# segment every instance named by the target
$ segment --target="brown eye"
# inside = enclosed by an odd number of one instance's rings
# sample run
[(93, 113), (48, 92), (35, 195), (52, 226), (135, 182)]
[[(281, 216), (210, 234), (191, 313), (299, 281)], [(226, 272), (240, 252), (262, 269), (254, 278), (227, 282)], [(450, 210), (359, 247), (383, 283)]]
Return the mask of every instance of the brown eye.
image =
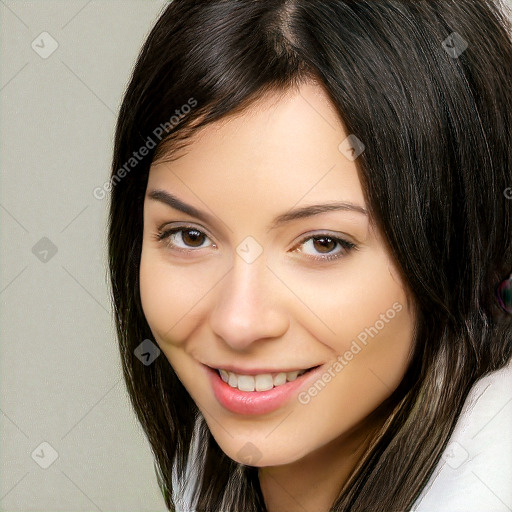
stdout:
[(331, 261), (348, 255), (353, 250), (357, 249), (356, 245), (348, 241), (338, 237), (332, 236), (326, 233), (307, 237), (303, 239), (296, 250), (312, 260), (323, 261)]
[(172, 249), (181, 250), (190, 250), (204, 248), (211, 246), (212, 247), (216, 247), (205, 233), (193, 227), (177, 227), (157, 234), (157, 239), (160, 241), (165, 241), (166, 246)]
[(182, 235), (181, 237), (184, 243), (189, 246), (194, 247), (199, 247), (204, 243), (205, 235), (199, 231), (194, 229), (189, 229), (185, 230), (181, 230)]
[(321, 253), (329, 253), (336, 247), (337, 243), (333, 238), (327, 237), (314, 237), (313, 240), (313, 244), (316, 250)]

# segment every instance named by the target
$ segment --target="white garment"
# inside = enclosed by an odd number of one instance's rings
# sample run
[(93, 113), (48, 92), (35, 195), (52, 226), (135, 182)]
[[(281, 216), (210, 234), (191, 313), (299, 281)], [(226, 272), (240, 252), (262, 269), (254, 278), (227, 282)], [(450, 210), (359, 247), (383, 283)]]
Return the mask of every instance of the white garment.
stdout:
[[(483, 377), (472, 388), (466, 400), (449, 443), (433, 474), (411, 511), (418, 512), (512, 512), (512, 362), (506, 367)], [(176, 496), (177, 512), (195, 512), (190, 506), (191, 500), (190, 492), (192, 481), (191, 479), (184, 495)]]
[(433, 474), (422, 493), (411, 510), (421, 512), (512, 512), (512, 363), (508, 366), (479, 380), (470, 391), (449, 443)]

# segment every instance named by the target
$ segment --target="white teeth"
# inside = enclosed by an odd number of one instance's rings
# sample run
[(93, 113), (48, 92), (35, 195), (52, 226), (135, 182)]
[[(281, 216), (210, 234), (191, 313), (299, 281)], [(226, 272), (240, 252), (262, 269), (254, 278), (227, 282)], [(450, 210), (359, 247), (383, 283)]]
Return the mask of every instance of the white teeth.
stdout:
[(274, 385), (273, 383), (273, 379), (271, 374), (264, 374), (260, 375), (257, 375), (254, 380), (255, 380), (255, 390), (258, 391), (264, 391), (272, 389)]
[(295, 371), (287, 373), (283, 372), (273, 375), (269, 374), (251, 375), (241, 375), (221, 369), (219, 371), (222, 380), (232, 387), (237, 388), (242, 391), (265, 391), (292, 381), (296, 380), (298, 376), (302, 375), (307, 370)]
[(287, 374), (287, 380), (290, 381), (294, 381), (297, 377), (299, 373), (298, 371), (294, 371)]
[(287, 379), (287, 374), (283, 372), (282, 372), (273, 377), (273, 382), (274, 386), (278, 386), (283, 384), (286, 383)]
[(255, 387), (255, 378), (252, 376), (244, 375), (240, 375), (237, 377), (238, 381), (238, 389), (244, 391), (254, 391)]

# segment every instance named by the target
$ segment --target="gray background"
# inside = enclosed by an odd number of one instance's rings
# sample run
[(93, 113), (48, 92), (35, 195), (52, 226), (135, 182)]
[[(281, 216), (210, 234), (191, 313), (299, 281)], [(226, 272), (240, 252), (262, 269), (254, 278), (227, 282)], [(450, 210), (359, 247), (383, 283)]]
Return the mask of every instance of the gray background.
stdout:
[(1, 326), (0, 369), (0, 510), (53, 512), (96, 511), (166, 511), (156, 483), (150, 449), (130, 407), (121, 374), (120, 363), (110, 310), (106, 265), (106, 235), (107, 199), (97, 200), (92, 192), (109, 178), (116, 113), (140, 46), (165, 4), (165, 0), (0, 1), (0, 166), (1, 263), (0, 274)]
[[(165, 2), (148, 0), (98, 1), (0, 1), (1, 38), (0, 113), (0, 166), (1, 264), (0, 287), (1, 313), (0, 379), (0, 511), (119, 511), (166, 511), (156, 482), (150, 448), (130, 408), (123, 381), (111, 314), (106, 276), (106, 226), (107, 200), (96, 200), (91, 192), (109, 178), (114, 126), (124, 88), (141, 45)], [(45, 470), (31, 456), (42, 442), (49, 442), (59, 457)], [(49, 51), (51, 40), (37, 37), (46, 30), (60, 45), (47, 59), (32, 50), (32, 40)], [(45, 236), (58, 248), (53, 258), (52, 252), (33, 254), (32, 248)], [(39, 461), (50, 460), (51, 451), (43, 446), (33, 456)]]

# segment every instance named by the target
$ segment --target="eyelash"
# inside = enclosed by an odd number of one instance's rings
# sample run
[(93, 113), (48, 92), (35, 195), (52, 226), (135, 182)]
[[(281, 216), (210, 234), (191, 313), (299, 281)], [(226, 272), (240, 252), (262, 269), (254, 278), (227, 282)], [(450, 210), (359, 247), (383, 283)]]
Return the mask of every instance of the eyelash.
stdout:
[[(342, 251), (334, 254), (328, 253), (324, 256), (315, 257), (307, 255), (306, 257), (311, 260), (323, 262), (336, 260), (348, 254), (353, 250), (357, 250), (357, 246), (353, 243), (341, 238), (331, 235), (328, 233), (321, 233), (308, 236), (302, 239), (295, 247), (299, 247), (309, 240), (316, 240), (326, 238), (334, 242), (343, 249)], [(195, 231), (208, 238), (208, 235), (202, 231), (192, 226), (182, 226), (166, 230), (159, 230), (155, 235), (156, 240), (161, 242), (166, 240), (166, 246), (170, 247), (173, 250), (188, 253), (194, 252), (201, 248), (191, 249), (185, 249), (173, 246), (169, 238), (174, 234), (181, 232), (191, 231)]]

